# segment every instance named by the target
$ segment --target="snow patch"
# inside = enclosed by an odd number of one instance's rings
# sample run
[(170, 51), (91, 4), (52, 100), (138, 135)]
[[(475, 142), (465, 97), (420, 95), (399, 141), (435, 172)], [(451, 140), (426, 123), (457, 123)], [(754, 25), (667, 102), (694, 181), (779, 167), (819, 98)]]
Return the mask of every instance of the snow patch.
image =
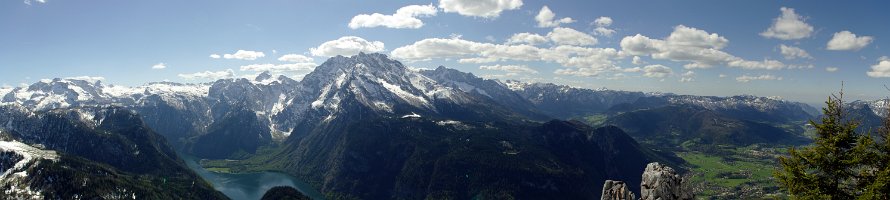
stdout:
[(8, 169), (0, 174), (0, 185), (8, 186), (10, 188), (2, 192), (3, 194), (24, 197), (29, 197), (32, 199), (43, 199), (41, 191), (35, 191), (31, 189), (29, 185), (23, 184), (28, 176), (27, 171), (29, 167), (37, 166), (37, 162), (44, 160), (48, 160), (53, 161), (58, 160), (59, 156), (55, 151), (39, 149), (17, 141), (0, 141), (0, 152), (12, 152), (21, 156), (23, 158), (15, 163), (14, 166)]
[(505, 85), (511, 90), (516, 91), (522, 91), (530, 84), (518, 81), (509, 80), (505, 82), (502, 83)]
[(0, 98), (2, 98), (8, 94), (8, 93), (12, 92), (15, 88), (0, 88)]
[(162, 82), (163, 83), (154, 83), (139, 87), (140, 88), (144, 88), (145, 93), (154, 94), (179, 94), (189, 96), (202, 97), (206, 97), (208, 96), (211, 85), (207, 84), (178, 84)]
[(401, 118), (421, 118), (421, 116), (413, 112), (412, 113), (412, 114), (402, 116)]
[(138, 94), (144, 91), (144, 90), (137, 88), (133, 88), (125, 86), (109, 85), (110, 86), (103, 87), (101, 91), (110, 97), (123, 98), (136, 94)]
[(459, 121), (449, 120), (445, 120), (443, 121), (437, 121), (436, 124), (441, 126), (452, 125), (458, 125), (463, 124)]
[(413, 94), (402, 89), (400, 86), (391, 84), (382, 79), (378, 78), (378, 82), (382, 84), (384, 88), (388, 90), (392, 93), (404, 100), (410, 104), (417, 107), (425, 107), (429, 108), (431, 105), (427, 99)]
[(373, 103), (375, 109), (382, 111), (388, 112), (391, 113), (393, 112), (392, 107), (386, 103), (381, 101), (377, 101)]

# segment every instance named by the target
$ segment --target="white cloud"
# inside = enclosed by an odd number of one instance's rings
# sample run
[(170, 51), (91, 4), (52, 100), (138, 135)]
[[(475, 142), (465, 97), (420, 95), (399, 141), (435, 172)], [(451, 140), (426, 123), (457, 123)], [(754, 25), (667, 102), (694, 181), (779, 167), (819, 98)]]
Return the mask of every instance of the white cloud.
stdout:
[(628, 72), (632, 73), (641, 72), (642, 70), (642, 68), (638, 67), (635, 67), (631, 68), (626, 68), (622, 69), (622, 72)]
[(447, 39), (443, 38), (428, 38), (416, 42), (412, 44), (394, 49), (391, 53), (394, 58), (396, 58), (410, 61), (425, 60), (433, 58), (455, 58), (475, 55), (485, 50), (493, 49), (497, 45), (469, 41), (458, 38), (451, 38)]
[(610, 37), (616, 33), (616, 31), (612, 29), (609, 29), (605, 27), (598, 27), (594, 29), (595, 33), (598, 35), (609, 37)]
[(824, 69), (828, 72), (835, 72), (839, 70), (839, 68), (837, 67), (827, 67)]
[(800, 48), (792, 46), (787, 46), (783, 44), (782, 44), (778, 47), (780, 48), (780, 52), (784, 57), (785, 59), (789, 60), (797, 58), (807, 58), (812, 59), (812, 57), (804, 50)]
[(869, 77), (878, 78), (883, 78), (890, 77), (890, 60), (886, 59), (881, 59), (878, 64), (872, 65), (870, 71), (866, 72)]
[(811, 69), (815, 67), (813, 64), (797, 65), (792, 64), (790, 65), (786, 65), (787, 69)]
[(538, 24), (537, 26), (542, 28), (551, 27), (556, 27), (560, 25), (561, 24), (566, 24), (575, 22), (576, 21), (569, 17), (561, 18), (563, 19), (554, 20), (555, 16), (555, 13), (550, 10), (547, 6), (543, 6), (539, 12), (539, 13), (535, 18)]
[(165, 63), (159, 63), (154, 65), (150, 68), (155, 69), (165, 69), (167, 67)]
[[(24, 3), (28, 5), (32, 5), (32, 0), (26, 0), (24, 0)], [(47, 2), (45, 1), (47, 0), (33, 0), (34, 1), (35, 1), (42, 4)]]
[(859, 50), (870, 44), (873, 40), (873, 37), (869, 36), (859, 36), (847, 30), (835, 33), (832, 38), (827, 44), (827, 49), (840, 51), (845, 50)]
[(519, 9), (523, 4), (522, 0), (439, 0), (439, 8), (442, 8), (444, 12), (449, 13), (455, 12), (461, 15), (467, 16), (489, 18), (496, 18), (505, 10), (512, 10)]
[(595, 25), (599, 27), (607, 27), (612, 25), (613, 21), (613, 19), (609, 17), (602, 16), (595, 19), (594, 24)]
[[(231, 54), (226, 54), (222, 55), (222, 58), (229, 59), (250, 60), (255, 60), (259, 58), (265, 57), (265, 55), (263, 52), (244, 50), (239, 50), (235, 52), (237, 53)], [(210, 55), (211, 58), (219, 58), (219, 55), (215, 54)]]
[(198, 72), (189, 74), (178, 74), (179, 77), (190, 80), (197, 79), (209, 79), (214, 80), (234, 77), (235, 75), (234, 71), (230, 69), (226, 69), (228, 70), (219, 71), (215, 72), (211, 71)]
[(779, 61), (773, 60), (764, 59), (763, 61), (755, 61), (736, 59), (729, 62), (728, 65), (730, 67), (736, 67), (744, 69), (755, 70), (762, 69), (771, 70), (775, 70), (782, 69), (786, 67), (786, 65)]
[(369, 41), (359, 37), (353, 36), (345, 36), (336, 40), (328, 41), (323, 43), (316, 48), (311, 48), (310, 53), (314, 56), (320, 56), (331, 57), (339, 55), (348, 56), (356, 55), (360, 52), (370, 53), (379, 52), (384, 50), (384, 43), (379, 41)]
[(636, 65), (640, 65), (645, 64), (645, 60), (644, 62), (639, 56), (633, 56), (632, 60), (632, 64)]
[(531, 33), (526, 33), (517, 33), (508, 38), (505, 44), (525, 44), (536, 45), (546, 43), (549, 41), (546, 37), (537, 34)]
[(602, 16), (598, 18), (592, 23), (592, 24), (596, 26), (597, 27), (593, 30), (598, 35), (609, 37), (610, 37), (617, 32), (616, 31), (612, 29), (606, 28), (610, 26), (611, 26), (613, 22), (612, 18), (603, 16)]
[(511, 45), (484, 43), (469, 41), (458, 38), (428, 38), (409, 45), (397, 48), (391, 52), (393, 57), (411, 62), (412, 61), (427, 60), (437, 58), (457, 58), (460, 63), (485, 63), (510, 60), (517, 61), (535, 61), (554, 62), (566, 67), (570, 67), (578, 69), (560, 69), (555, 72), (558, 74), (589, 76), (594, 76), (603, 72), (621, 69), (614, 64), (614, 60), (620, 57), (617, 49), (607, 48), (594, 48), (565, 45), (560, 45), (548, 48), (542, 48), (529, 45)]
[(650, 38), (639, 34), (632, 36), (627, 36), (621, 40), (620, 45), (624, 54), (639, 56), (648, 55), (655, 59), (669, 60), (680, 62), (690, 62), (683, 67), (689, 69), (695, 69), (699, 68), (703, 69), (710, 68), (716, 65), (725, 65), (731, 67), (737, 67), (745, 69), (767, 69), (772, 70), (785, 68), (785, 64), (775, 60), (753, 61), (745, 60), (720, 50), (730, 42), (727, 39), (715, 33), (709, 33), (705, 31), (694, 28), (678, 25), (670, 35), (664, 40)]
[(574, 29), (561, 27), (556, 27), (546, 36), (555, 43), (563, 45), (572, 45), (583, 46), (594, 45), (598, 42), (597, 39), (592, 36)]
[(527, 66), (523, 65), (491, 65), (489, 66), (482, 66), (478, 67), (481, 69), (488, 70), (494, 70), (503, 71), (511, 73), (517, 73), (515, 74), (524, 73), (536, 74), (539, 72)]
[(768, 75), (751, 76), (745, 75), (737, 77), (736, 76), (736, 81), (739, 82), (745, 83), (749, 82), (753, 80), (783, 80), (783, 78), (782, 77), (778, 77), (773, 75), (770, 75), (766, 74)]
[(300, 71), (310, 71), (314, 69), (317, 65), (314, 63), (291, 63), (287, 64), (254, 64), (242, 66), (240, 67), (240, 71), (255, 71), (259, 72), (264, 71), (277, 72)]
[(380, 27), (395, 28), (399, 29), (408, 28), (414, 29), (421, 28), (424, 24), (418, 17), (436, 16), (438, 10), (432, 5), (411, 5), (400, 8), (393, 15), (386, 15), (378, 13), (368, 14), (361, 14), (353, 17), (347, 26), (352, 29)]
[(564, 69), (558, 69), (554, 71), (554, 74), (563, 75), (580, 76), (593, 77), (598, 76), (604, 72), (604, 71), (593, 68), (566, 68)]
[(588, 46), (597, 44), (598, 40), (594, 37), (588, 34), (570, 28), (556, 27), (545, 36), (532, 33), (517, 33), (510, 37), (505, 44), (524, 44), (537, 45), (545, 43), (549, 40), (558, 45)]
[(212, 54), (208, 57), (215, 59), (218, 59), (222, 57), (218, 54)]
[(668, 67), (661, 65), (650, 65), (643, 67), (643, 76), (653, 78), (662, 78), (667, 76), (673, 73), (672, 69)]
[(684, 73), (683, 73), (679, 82), (690, 82), (694, 81), (694, 77), (695, 75), (694, 71), (688, 71)]
[(74, 80), (81, 80), (94, 83), (98, 81), (106, 80), (105, 79), (104, 77), (92, 76), (78, 76), (76, 77), (67, 77), (63, 79)]
[(797, 15), (792, 8), (781, 7), (780, 9), (783, 14), (774, 20), (772, 26), (760, 34), (762, 36), (768, 38), (773, 38), (785, 40), (789, 40), (800, 39), (810, 37), (814, 29), (812, 26), (804, 22), (804, 17)]
[(278, 58), (279, 61), (289, 62), (300, 63), (310, 63), (314, 62), (314, 59), (313, 58), (302, 55), (296, 54), (287, 54)]
[(703, 48), (722, 49), (727, 45), (729, 41), (725, 38), (715, 33), (708, 33), (706, 31), (680, 25), (675, 27), (674, 31), (670, 34), (666, 40), (671, 46), (679, 46), (686, 47)]

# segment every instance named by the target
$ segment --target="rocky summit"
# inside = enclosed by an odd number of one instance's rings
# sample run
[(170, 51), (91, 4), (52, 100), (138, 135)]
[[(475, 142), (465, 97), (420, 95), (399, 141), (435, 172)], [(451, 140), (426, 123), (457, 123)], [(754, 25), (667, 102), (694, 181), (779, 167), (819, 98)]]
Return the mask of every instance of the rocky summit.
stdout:
[(601, 199), (604, 200), (635, 200), (635, 195), (630, 190), (626, 184), (622, 181), (606, 180), (604, 184)]
[(641, 200), (670, 200), (693, 199), (693, 196), (690, 190), (684, 186), (684, 180), (673, 168), (656, 162), (648, 164), (642, 175), (641, 192)]

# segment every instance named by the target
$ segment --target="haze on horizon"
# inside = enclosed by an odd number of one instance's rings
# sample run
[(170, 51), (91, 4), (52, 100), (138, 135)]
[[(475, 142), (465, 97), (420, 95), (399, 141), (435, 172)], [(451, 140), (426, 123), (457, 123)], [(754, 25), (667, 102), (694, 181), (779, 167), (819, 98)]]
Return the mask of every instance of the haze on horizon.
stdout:
[(184, 2), (168, 0), (144, 2), (101, 0), (88, 3), (66, 0), (0, 1), (0, 71), (0, 87), (15, 87), (30, 84), (44, 78), (85, 76), (100, 77), (113, 84), (134, 85), (166, 80), (177, 82), (206, 82), (221, 78), (246, 77), (269, 71), (298, 79), (333, 55), (355, 55), (359, 52), (386, 54), (412, 67), (431, 69), (441, 65), (489, 78), (555, 83), (581, 87), (686, 94), (726, 96), (744, 94), (772, 96), (818, 105), (830, 94), (839, 90), (842, 80), (849, 98), (868, 100), (890, 96), (884, 86), (890, 76), (890, 53), (880, 47), (890, 44), (884, 37), (890, 34), (886, 1), (829, 2), (825, 1), (765, 1), (723, 2), (697, 1), (570, 1), (508, 0), (484, 1), (458, 0), (383, 2), (337, 0), (316, 2), (292, 1), (237, 1), (222, 3), (206, 0)]

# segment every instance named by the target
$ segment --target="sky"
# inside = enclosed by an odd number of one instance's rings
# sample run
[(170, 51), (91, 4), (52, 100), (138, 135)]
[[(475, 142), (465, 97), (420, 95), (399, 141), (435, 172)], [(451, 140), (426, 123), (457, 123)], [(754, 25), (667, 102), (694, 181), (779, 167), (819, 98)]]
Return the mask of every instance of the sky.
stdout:
[(87, 1), (61, 0), (3, 0), (0, 6), (0, 87), (16, 87), (30, 84), (46, 78), (81, 77), (100, 79), (106, 83), (134, 86), (156, 81), (207, 82), (220, 78), (249, 77), (266, 70), (298, 79), (333, 55), (353, 55), (359, 52), (386, 54), (413, 68), (432, 69), (441, 65), (493, 79), (556, 83), (579, 87), (716, 96), (743, 95), (772, 96), (817, 105), (843, 86), (847, 98), (867, 100), (890, 97), (890, 91), (883, 86), (890, 80), (890, 52), (881, 48), (890, 45), (890, 1), (637, 1), (461, 0), (393, 1), (326, 0), (316, 1), (259, 0), (253, 1), (203, 0), (166, 0), (144, 1), (101, 0)]

